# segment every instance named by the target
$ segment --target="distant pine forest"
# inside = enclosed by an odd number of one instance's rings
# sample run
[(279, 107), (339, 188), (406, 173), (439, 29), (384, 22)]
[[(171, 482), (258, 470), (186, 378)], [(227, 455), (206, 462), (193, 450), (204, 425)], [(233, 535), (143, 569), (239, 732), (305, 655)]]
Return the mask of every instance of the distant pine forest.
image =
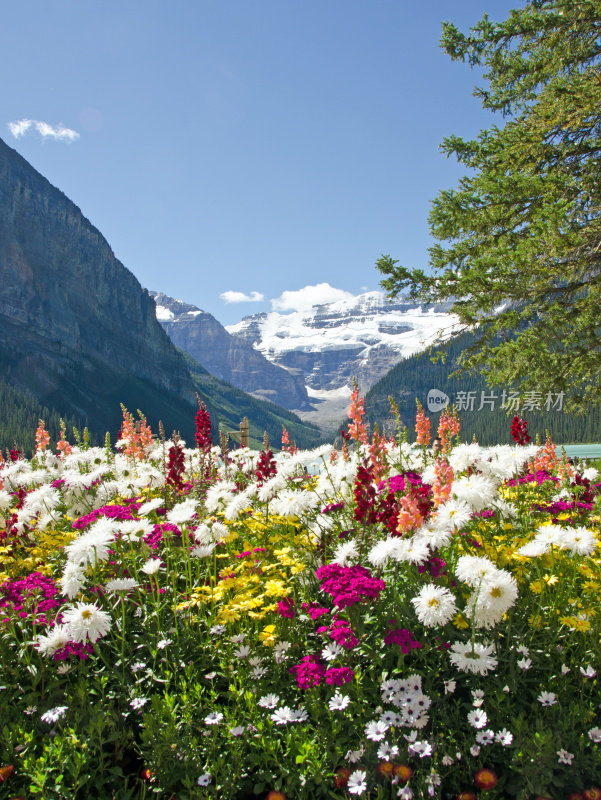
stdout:
[[(446, 346), (446, 360), (433, 363), (431, 352), (424, 352), (400, 362), (368, 391), (365, 398), (366, 416), (372, 429), (376, 422), (381, 431), (392, 432), (396, 425), (389, 398), (393, 398), (398, 407), (402, 423), (407, 427), (409, 442), (415, 439), (414, 425), (417, 398), (431, 418), (432, 432), (436, 430), (440, 413), (429, 413), (426, 403), (429, 391), (435, 389), (449, 396), (449, 406), (456, 405), (461, 421), (461, 441), (471, 441), (474, 437), (483, 446), (511, 443), (510, 426), (512, 417), (517, 414), (527, 420), (530, 434), (534, 440), (537, 434), (544, 442), (547, 430), (556, 444), (601, 442), (601, 407), (593, 407), (583, 414), (566, 413), (565, 408), (566, 398), (554, 392), (549, 398), (547, 393), (520, 391), (509, 386), (489, 387), (480, 375), (449, 376), (457, 367), (457, 360), (462, 351), (474, 340), (468, 336), (461, 336)], [(507, 409), (500, 408), (504, 398)]]

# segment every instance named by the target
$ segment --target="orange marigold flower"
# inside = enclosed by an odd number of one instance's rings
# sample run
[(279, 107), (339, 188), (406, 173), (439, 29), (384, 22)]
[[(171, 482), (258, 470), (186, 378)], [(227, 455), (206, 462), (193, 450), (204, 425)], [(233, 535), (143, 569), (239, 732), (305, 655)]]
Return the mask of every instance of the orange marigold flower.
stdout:
[(413, 774), (413, 770), (408, 765), (402, 764), (400, 765), (394, 765), (394, 774), (400, 781), (405, 782), (409, 781)]
[(388, 761), (383, 761), (378, 764), (377, 772), (383, 777), (391, 778), (394, 773), (394, 769), (395, 767), (393, 763)]
[(477, 797), (475, 793), (470, 791), (462, 791), (464, 792), (460, 792), (457, 796), (457, 800), (477, 800)]
[(494, 788), (498, 781), (497, 775), (491, 770), (484, 768), (477, 772), (474, 777), (474, 781), (479, 788), (485, 790)]
[(592, 787), (586, 790), (582, 793), (585, 800), (601, 800), (601, 789), (597, 787)]
[(286, 795), (282, 792), (276, 790), (272, 790), (267, 794), (266, 799), (267, 800), (286, 800)]

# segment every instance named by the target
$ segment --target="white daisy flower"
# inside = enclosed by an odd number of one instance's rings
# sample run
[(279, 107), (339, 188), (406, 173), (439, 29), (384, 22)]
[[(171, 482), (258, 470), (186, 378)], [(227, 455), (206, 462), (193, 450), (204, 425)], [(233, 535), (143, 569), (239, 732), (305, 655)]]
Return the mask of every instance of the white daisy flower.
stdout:
[(102, 610), (97, 605), (80, 602), (75, 606), (67, 608), (63, 613), (63, 621), (66, 625), (73, 641), (82, 643), (88, 641), (95, 642), (100, 638), (108, 633), (111, 627), (111, 619), (108, 613)]
[(338, 692), (336, 692), (333, 697), (329, 700), (328, 707), (330, 711), (338, 711), (343, 710), (347, 708), (350, 702), (350, 698), (346, 695), (342, 695)]
[(47, 656), (52, 656), (56, 651), (61, 649), (67, 645), (72, 639), (68, 626), (64, 624), (56, 625), (45, 635), (40, 633), (35, 641), (35, 645), (41, 654)]
[(484, 728), (488, 720), (487, 715), (485, 711), (481, 709), (474, 709), (468, 713), (467, 718), (470, 725), (475, 728), (479, 729)]
[(219, 724), (223, 718), (223, 713), (219, 712), (213, 712), (203, 719), (206, 725), (212, 725)]
[(50, 709), (41, 716), (41, 721), (42, 721), (48, 724), (52, 724), (56, 722), (64, 715), (68, 708), (67, 706), (59, 706), (54, 708)]
[(510, 745), (513, 741), (513, 734), (505, 729), (503, 729), (495, 734), (495, 740), (500, 744), (505, 747)]
[(157, 558), (150, 558), (142, 565), (141, 570), (148, 575), (153, 575), (157, 573), (161, 569), (162, 563), (161, 559)]
[(267, 694), (259, 699), (257, 703), (261, 707), (270, 709), (276, 707), (279, 702), (279, 696), (275, 694)]
[(566, 749), (562, 749), (557, 751), (558, 763), (562, 764), (571, 765), (574, 758), (574, 754), (569, 753)]
[(417, 596), (410, 600), (414, 607), (418, 618), (420, 622), (428, 627), (434, 627), (447, 624), (453, 617), (457, 611), (454, 594), (448, 589), (431, 583), (423, 586)]
[(356, 770), (348, 777), (347, 788), (348, 792), (355, 795), (361, 795), (366, 791), (367, 785), (367, 780), (366, 782), (367, 775), (365, 771), (361, 770)]
[(396, 745), (392, 745), (386, 742), (382, 742), (378, 749), (377, 754), (379, 759), (386, 760), (390, 760), (396, 757), (399, 753), (399, 747)]
[(449, 652), (451, 662), (460, 670), (477, 674), (488, 674), (488, 671), (496, 669), (498, 661), (493, 655), (494, 649), (494, 645), (477, 642), (474, 642), (473, 647), (471, 642), (464, 643), (458, 642), (452, 645)]
[(389, 726), (385, 723), (379, 720), (368, 722), (365, 728), (365, 734), (368, 739), (374, 741), (380, 741), (384, 739)]
[(111, 593), (123, 591), (129, 591), (139, 586), (136, 580), (132, 578), (116, 578), (118, 579), (113, 579), (107, 582), (105, 586), (107, 592)]
[(486, 746), (493, 744), (495, 739), (495, 735), (493, 731), (489, 729), (483, 731), (479, 731), (476, 736), (477, 743), (481, 745)]
[(284, 706), (277, 709), (270, 717), (273, 722), (277, 725), (284, 725), (290, 722), (294, 721), (294, 712), (288, 706)]
[(537, 700), (544, 706), (549, 706), (553, 705), (557, 702), (556, 698), (556, 694), (552, 692), (543, 691), (538, 695)]
[(597, 727), (593, 727), (588, 731), (588, 735), (592, 742), (597, 743), (601, 743), (601, 728)]

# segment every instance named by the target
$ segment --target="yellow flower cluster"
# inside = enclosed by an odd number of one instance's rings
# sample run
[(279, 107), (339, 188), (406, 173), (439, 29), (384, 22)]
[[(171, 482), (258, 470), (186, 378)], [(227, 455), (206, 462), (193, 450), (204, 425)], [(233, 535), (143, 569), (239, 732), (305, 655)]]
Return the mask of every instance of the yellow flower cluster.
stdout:
[[(278, 601), (294, 594), (292, 578), (306, 569), (307, 565), (303, 559), (313, 547), (308, 533), (298, 525), (285, 518), (270, 516), (269, 520), (257, 515), (241, 522), (229, 523), (231, 534), (226, 540), (229, 552), (217, 555), (219, 565), (218, 580), (195, 588), (189, 601), (180, 604), (180, 609), (210, 604), (214, 605), (215, 618), (218, 623), (233, 623), (244, 617), (259, 620), (277, 611)], [(275, 644), (275, 626), (267, 625), (259, 637), (265, 645)]]

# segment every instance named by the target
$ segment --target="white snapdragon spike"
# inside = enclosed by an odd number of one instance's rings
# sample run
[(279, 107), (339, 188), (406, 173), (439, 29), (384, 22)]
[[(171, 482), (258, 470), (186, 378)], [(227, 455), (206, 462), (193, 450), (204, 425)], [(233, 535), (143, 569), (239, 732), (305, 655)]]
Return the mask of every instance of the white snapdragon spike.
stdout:
[(63, 619), (68, 629), (73, 641), (82, 643), (87, 641), (94, 642), (109, 632), (111, 627), (111, 619), (108, 613), (104, 611), (94, 604), (88, 604), (80, 602), (76, 606), (68, 608), (63, 612)]
[(600, 475), (599, 471), (595, 467), (590, 467), (582, 470), (582, 477), (592, 482), (598, 481)]
[(432, 583), (423, 586), (417, 596), (412, 598), (411, 602), (415, 609), (419, 621), (427, 627), (434, 627), (447, 624), (456, 614), (457, 608), (454, 596), (450, 590), (445, 587), (439, 586)]
[(332, 558), (332, 562), (342, 566), (346, 566), (358, 558), (359, 552), (357, 544), (354, 540), (350, 540), (341, 542), (336, 549)]

